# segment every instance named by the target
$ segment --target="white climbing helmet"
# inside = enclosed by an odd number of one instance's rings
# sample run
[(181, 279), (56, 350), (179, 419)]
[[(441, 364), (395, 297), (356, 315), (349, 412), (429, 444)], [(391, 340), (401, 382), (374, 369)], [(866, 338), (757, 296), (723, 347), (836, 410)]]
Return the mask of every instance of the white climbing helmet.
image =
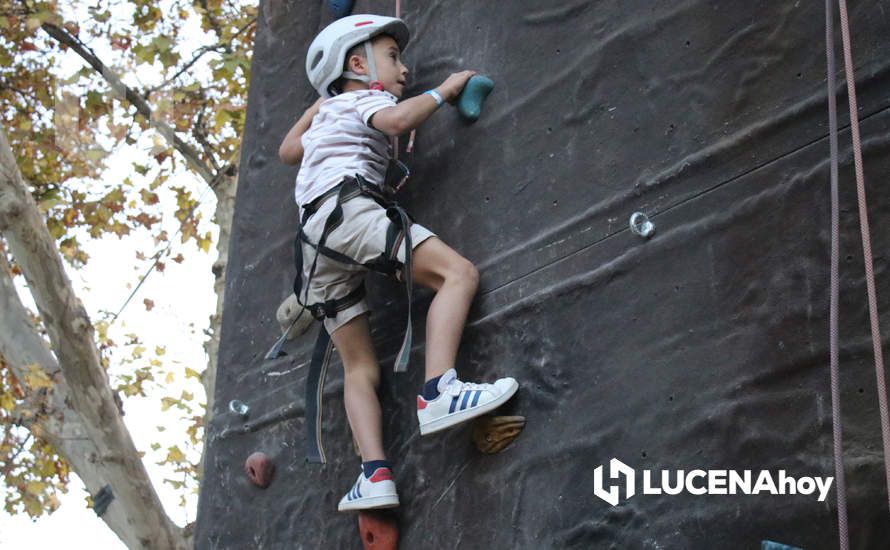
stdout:
[[(394, 38), (400, 50), (404, 50), (409, 41), (410, 35), (407, 25), (401, 19), (369, 14), (357, 14), (342, 18), (325, 27), (313, 40), (307, 53), (306, 64), (307, 75), (312, 85), (322, 97), (329, 98), (333, 95), (328, 87), (342, 76), (370, 83), (377, 79), (376, 69), (369, 40), (380, 34), (388, 34)], [(364, 43), (371, 76), (361, 75), (342, 70), (347, 52), (354, 46)]]

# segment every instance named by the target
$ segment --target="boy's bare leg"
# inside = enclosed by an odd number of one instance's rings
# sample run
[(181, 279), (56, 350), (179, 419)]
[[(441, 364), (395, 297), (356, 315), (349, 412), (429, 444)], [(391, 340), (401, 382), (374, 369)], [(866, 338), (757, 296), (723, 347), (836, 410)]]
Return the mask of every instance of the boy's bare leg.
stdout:
[(344, 365), (344, 400), (350, 426), (359, 446), (363, 462), (374, 460), (385, 460), (382, 439), (382, 425), (380, 404), (376, 393), (380, 379), (379, 367), (371, 340), (367, 313), (353, 319), (334, 331), (331, 337)]
[(427, 313), (426, 348), (426, 380), (439, 376), (455, 365), (457, 351), (471, 303), (478, 287), (479, 275), (474, 265), (436, 237), (431, 237), (419, 245), (413, 251), (413, 277), (415, 282), (437, 291)]

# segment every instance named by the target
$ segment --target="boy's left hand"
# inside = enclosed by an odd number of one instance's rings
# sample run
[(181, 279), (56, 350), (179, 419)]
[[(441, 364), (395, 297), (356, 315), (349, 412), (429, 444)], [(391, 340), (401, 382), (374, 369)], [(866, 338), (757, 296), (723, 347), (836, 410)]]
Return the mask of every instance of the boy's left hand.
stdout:
[(445, 101), (452, 104), (457, 100), (467, 82), (477, 72), (473, 70), (466, 70), (461, 72), (451, 74), (437, 89)]

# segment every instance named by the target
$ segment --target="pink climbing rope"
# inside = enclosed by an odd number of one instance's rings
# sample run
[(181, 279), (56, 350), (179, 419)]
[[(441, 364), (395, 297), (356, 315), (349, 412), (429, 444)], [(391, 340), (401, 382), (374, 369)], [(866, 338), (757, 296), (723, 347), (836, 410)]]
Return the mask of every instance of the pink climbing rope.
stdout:
[[(412, 153), (416, 134), (416, 129), (412, 129), (406, 149), (406, 153)], [(396, 0), (395, 15), (396, 19), (401, 17), (401, 0)], [(396, 160), (398, 157), (398, 137), (395, 137), (393, 141), (394, 149), (396, 151), (395, 156)]]
[(839, 546), (841, 550), (849, 550), (849, 542), (845, 471), (843, 455), (843, 439), (840, 395), (838, 350), (839, 268), (839, 207), (838, 174), (838, 136), (835, 50), (833, 20), (833, 0), (825, 0), (826, 12), (826, 46), (829, 123), (830, 158), (831, 228), (830, 301), (829, 333), (830, 337), (830, 376), (836, 497), (839, 534)]
[(844, 55), (845, 73), (847, 85), (858, 200), (861, 235), (865, 267), (867, 291), (875, 362), (876, 378), (882, 434), (885, 475), (888, 502), (890, 506), (890, 418), (888, 414), (887, 394), (875, 286), (871, 245), (868, 219), (861, 146), (851, 44), (846, 0), (839, 0), (840, 16)]

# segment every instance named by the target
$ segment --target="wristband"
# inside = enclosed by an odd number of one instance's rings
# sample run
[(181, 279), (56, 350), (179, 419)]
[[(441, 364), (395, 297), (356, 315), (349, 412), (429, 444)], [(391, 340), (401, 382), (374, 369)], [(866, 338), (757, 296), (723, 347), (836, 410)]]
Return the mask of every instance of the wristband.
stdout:
[(428, 94), (434, 98), (437, 104), (437, 108), (441, 106), (444, 102), (444, 100), (439, 92), (433, 89), (424, 92), (424, 94)]

